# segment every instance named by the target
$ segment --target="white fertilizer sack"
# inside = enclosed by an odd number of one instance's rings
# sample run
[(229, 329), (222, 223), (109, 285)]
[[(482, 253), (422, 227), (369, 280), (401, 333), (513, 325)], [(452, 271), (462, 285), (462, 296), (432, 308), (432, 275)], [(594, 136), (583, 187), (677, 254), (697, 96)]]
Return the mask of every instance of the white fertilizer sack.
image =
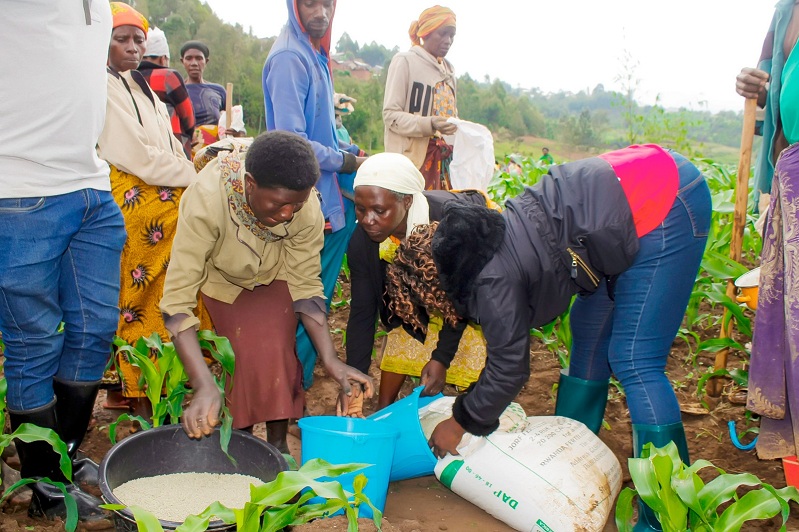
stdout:
[(471, 437), (468, 442), (464, 439), (458, 449), (461, 456), (448, 455), (439, 461), (434, 471), (438, 479), (451, 490), (517, 530), (527, 532), (546, 532), (601, 531), (611, 512), (612, 505), (621, 488), (621, 467), (618, 460), (609, 448), (583, 424), (566, 417), (529, 417), (526, 427), (515, 433), (497, 431), (486, 437)]

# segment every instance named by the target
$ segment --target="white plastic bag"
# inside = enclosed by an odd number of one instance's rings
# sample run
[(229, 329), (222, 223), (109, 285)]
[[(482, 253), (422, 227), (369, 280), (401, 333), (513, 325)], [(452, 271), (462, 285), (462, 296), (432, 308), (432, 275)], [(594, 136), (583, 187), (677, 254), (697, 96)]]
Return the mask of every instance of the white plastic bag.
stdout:
[(446, 121), (456, 124), (458, 128), (454, 135), (446, 137), (446, 141), (453, 146), (453, 158), (449, 168), (450, 172), (450, 181), (452, 188), (457, 190), (468, 189), (477, 189), (485, 192), (488, 185), (494, 174), (495, 164), (493, 138), (491, 132), (483, 125), (455, 118), (450, 118)]
[(458, 449), (460, 456), (449, 455), (438, 461), (435, 470), (436, 477), (451, 490), (515, 529), (527, 532), (601, 531), (611, 512), (613, 502), (621, 489), (621, 466), (612, 451), (582, 423), (563, 417), (530, 417), (523, 431), (515, 433), (496, 432), (486, 437), (472, 437), (467, 443), (464, 439)]

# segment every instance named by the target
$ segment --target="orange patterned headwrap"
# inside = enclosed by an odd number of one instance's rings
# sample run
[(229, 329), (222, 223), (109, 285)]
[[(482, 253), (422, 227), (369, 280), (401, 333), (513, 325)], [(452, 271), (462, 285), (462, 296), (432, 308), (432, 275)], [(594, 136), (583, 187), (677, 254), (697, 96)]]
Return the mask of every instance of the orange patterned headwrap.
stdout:
[(110, 5), (113, 18), (113, 28), (116, 28), (120, 26), (129, 25), (137, 27), (147, 34), (149, 27), (147, 19), (140, 13), (128, 4), (121, 2), (110, 2)]
[(440, 27), (445, 26), (456, 26), (456, 17), (453, 11), (448, 8), (437, 5), (423, 11), (417, 20), (412, 23), (409, 29), (409, 35), (414, 45), (421, 45), (420, 39), (425, 37)]

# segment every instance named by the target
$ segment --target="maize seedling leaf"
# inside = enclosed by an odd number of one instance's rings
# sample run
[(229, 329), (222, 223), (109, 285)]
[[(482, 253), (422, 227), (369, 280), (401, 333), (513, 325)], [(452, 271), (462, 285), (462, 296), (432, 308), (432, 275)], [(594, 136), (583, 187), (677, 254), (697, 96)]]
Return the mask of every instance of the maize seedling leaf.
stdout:
[(207, 350), (211, 353), (212, 357), (220, 363), (225, 372), (230, 375), (234, 375), (235, 365), (235, 356), (230, 342), (226, 337), (216, 335), (213, 331), (207, 330), (202, 330), (198, 332), (198, 337), (202, 348)]
[(73, 532), (77, 529), (78, 519), (78, 513), (77, 504), (74, 498), (67, 491), (64, 483), (52, 481), (46, 477), (39, 479), (24, 478), (14, 483), (5, 490), (0, 498), (0, 506), (4, 503), (11, 494), (21, 487), (39, 482), (52, 485), (59, 489), (64, 496), (67, 515), (64, 527), (67, 532)]
[(615, 515), (615, 520), (618, 532), (633, 532), (633, 525), (632, 521), (633, 517), (633, 504), (638, 491), (627, 487), (622, 490), (617, 499)]
[(151, 513), (136, 505), (127, 507), (133, 514), (139, 532), (163, 532), (163, 528), (157, 518)]
[(716, 509), (722, 504), (736, 497), (736, 490), (742, 486), (760, 486), (760, 481), (755, 475), (744, 473), (742, 474), (723, 474), (708, 482), (698, 495), (705, 515), (712, 516), (716, 516)]
[(233, 512), (236, 517), (236, 527), (238, 532), (259, 532), (261, 523), (261, 516), (265, 506), (251, 502), (246, 502), (243, 509), (233, 509)]
[(716, 523), (715, 530), (741, 530), (743, 523), (749, 520), (758, 519), (767, 519), (772, 517), (780, 512), (780, 499), (768, 491), (762, 489), (751, 491), (745, 494), (738, 500), (730, 505), (722, 514)]
[(261, 528), (261, 532), (279, 532), (287, 526), (292, 525), (298, 510), (298, 505), (287, 505), (268, 509), (264, 512), (263, 519), (263, 524)]
[(210, 522), (210, 516), (189, 515), (183, 523), (176, 528), (174, 532), (202, 532), (206, 530)]
[(72, 475), (72, 462), (68, 455), (67, 448), (65, 444), (55, 432), (51, 429), (43, 428), (30, 423), (22, 423), (16, 430), (7, 436), (3, 436), (0, 440), (4, 445), (0, 443), (0, 448), (5, 448), (11, 440), (17, 438), (24, 442), (28, 443), (36, 441), (43, 441), (51, 445), (54, 451), (59, 454), (59, 465), (62, 472), (67, 479), (71, 481)]
[(151, 424), (141, 416), (123, 413), (114, 422), (109, 425), (109, 436), (110, 440), (113, 445), (117, 444), (116, 437), (116, 432), (118, 424), (122, 421), (133, 421), (138, 422), (143, 430), (147, 430), (152, 428)]
[[(676, 471), (674, 464), (674, 457), (667, 454), (660, 454), (659, 452), (653, 456), (649, 457), (653, 464), (660, 488), (658, 493), (663, 510), (659, 511), (650, 505), (650, 507), (658, 513), (661, 524), (668, 526), (675, 530), (685, 530), (687, 527), (687, 509), (673, 489), (671, 483), (672, 477), (672, 473)], [(676, 446), (671, 442), (673, 449), (676, 455)], [(666, 446), (666, 453), (670, 450), (669, 446)], [(655, 451), (661, 451), (661, 449), (655, 449)], [(679, 464), (679, 456), (677, 460)]]

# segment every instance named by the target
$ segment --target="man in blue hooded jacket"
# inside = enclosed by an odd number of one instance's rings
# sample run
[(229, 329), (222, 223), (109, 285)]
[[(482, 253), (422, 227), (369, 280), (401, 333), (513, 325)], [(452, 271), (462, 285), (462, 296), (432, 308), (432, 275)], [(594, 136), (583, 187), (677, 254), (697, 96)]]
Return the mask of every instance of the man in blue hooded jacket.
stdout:
[[(354, 206), (351, 200), (353, 174), (365, 159), (364, 154), (357, 146), (340, 143), (335, 132), (334, 93), (329, 58), (332, 22), (336, 0), (287, 0), (289, 19), (273, 45), (264, 66), (262, 78), (265, 102), (267, 130), (286, 130), (303, 136), (311, 142), (320, 166), (321, 176), (316, 186), (322, 197), (322, 208), (326, 222), (324, 247), (321, 255), (324, 292), (329, 306), (349, 239), (355, 226)], [(300, 325), (297, 336), (297, 353), (303, 368), (303, 379), (306, 389), (312, 384), (316, 353), (304, 329)]]

